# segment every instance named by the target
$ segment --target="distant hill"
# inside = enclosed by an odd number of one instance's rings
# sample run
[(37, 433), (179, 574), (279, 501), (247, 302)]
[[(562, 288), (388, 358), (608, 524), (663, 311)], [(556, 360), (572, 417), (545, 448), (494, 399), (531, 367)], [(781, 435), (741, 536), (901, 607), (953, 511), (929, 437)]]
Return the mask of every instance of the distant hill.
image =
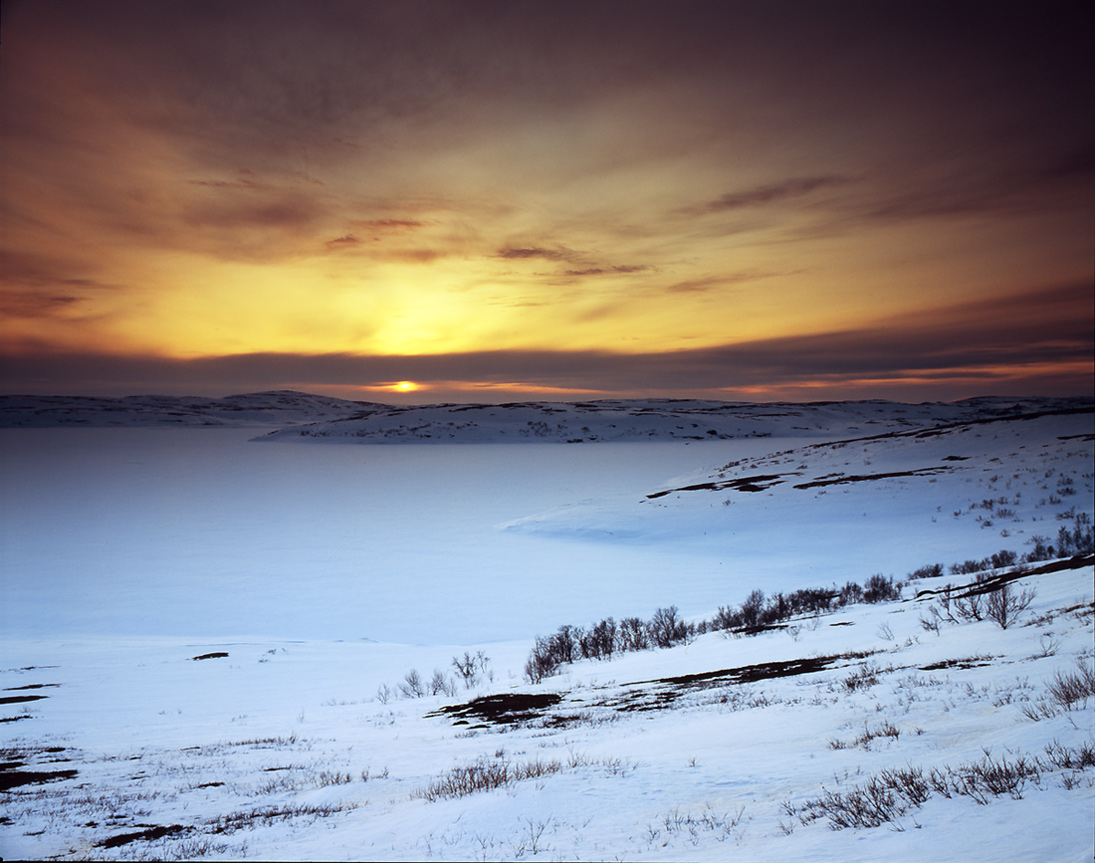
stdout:
[(121, 398), (45, 396), (0, 396), (0, 428), (43, 427), (210, 427), (274, 429), (254, 440), (373, 444), (466, 443), (700, 441), (763, 437), (791, 437), (841, 435), (865, 436), (945, 424), (1049, 412), (1093, 410), (1095, 400), (1088, 398), (979, 398), (950, 403), (905, 404), (880, 400), (797, 403), (750, 403), (676, 399), (602, 400), (570, 402), (521, 402), (501, 404), (447, 404), (403, 406), (341, 399), (293, 391), (270, 391), (212, 399), (189, 396), (133, 396)]
[(496, 405), (454, 404), (424, 406), (373, 406), (352, 416), (294, 426), (264, 435), (256, 440), (381, 444), (420, 443), (508, 443), (541, 442), (572, 443), (661, 441), (671, 440), (702, 441), (760, 437), (794, 437), (841, 434), (863, 436), (943, 424), (1057, 411), (1092, 410), (1095, 399), (1017, 399), (983, 398), (953, 403), (903, 404), (885, 401), (824, 402), (803, 404), (777, 403), (767, 404), (661, 399), (572, 402), (525, 402)]
[(0, 428), (61, 426), (112, 427), (177, 426), (194, 427), (282, 427), (298, 423), (334, 419), (358, 414), (364, 410), (382, 408), (386, 406), (291, 391), (270, 391), (230, 396), (220, 399), (148, 395), (118, 398), (0, 395)]

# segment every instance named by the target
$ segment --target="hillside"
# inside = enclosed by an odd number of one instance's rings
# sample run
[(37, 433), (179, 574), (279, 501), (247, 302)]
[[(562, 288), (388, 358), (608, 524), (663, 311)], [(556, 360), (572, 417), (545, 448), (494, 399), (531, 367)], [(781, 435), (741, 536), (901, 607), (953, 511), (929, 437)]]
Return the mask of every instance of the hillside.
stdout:
[(861, 436), (935, 425), (1049, 411), (1091, 409), (1091, 399), (988, 399), (910, 405), (883, 401), (792, 403), (737, 403), (678, 400), (601, 400), (585, 402), (527, 402), (496, 405), (432, 405), (373, 409), (355, 416), (306, 424), (264, 435), (260, 441), (295, 441), (376, 444), (514, 443), (531, 442), (577, 443), (663, 441), (703, 441), (749, 438), (826, 436), (836, 434)]

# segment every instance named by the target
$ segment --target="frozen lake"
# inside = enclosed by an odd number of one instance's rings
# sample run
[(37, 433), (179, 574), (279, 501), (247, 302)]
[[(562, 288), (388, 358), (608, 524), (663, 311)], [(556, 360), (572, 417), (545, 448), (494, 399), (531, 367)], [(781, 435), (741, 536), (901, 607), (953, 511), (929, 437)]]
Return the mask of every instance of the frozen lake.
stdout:
[(3, 627), (9, 636), (160, 635), (342, 639), (461, 644), (530, 637), (597, 616), (648, 615), (659, 605), (678, 604), (684, 613), (700, 613), (734, 597), (721, 554), (690, 541), (649, 543), (542, 536), (499, 530), (507, 522), (558, 507), (603, 499), (638, 498), (692, 471), (777, 447), (779, 440), (565, 446), (556, 444), (369, 447), (248, 442), (262, 430), (66, 429), (0, 430), (2, 510)]

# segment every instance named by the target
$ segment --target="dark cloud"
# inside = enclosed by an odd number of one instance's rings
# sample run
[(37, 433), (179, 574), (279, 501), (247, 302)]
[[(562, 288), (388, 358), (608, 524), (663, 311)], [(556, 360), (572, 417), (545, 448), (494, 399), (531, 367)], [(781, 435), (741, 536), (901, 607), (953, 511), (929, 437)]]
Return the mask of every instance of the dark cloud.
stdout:
[(665, 290), (670, 293), (703, 293), (727, 285), (751, 282), (774, 277), (781, 275), (781, 273), (759, 270), (745, 270), (716, 276), (707, 276), (676, 282), (666, 286)]
[(53, 317), (61, 310), (82, 302), (84, 298), (68, 295), (43, 294), (24, 290), (0, 290), (0, 314), (11, 319), (23, 318), (28, 319)]
[(582, 277), (608, 275), (614, 275), (638, 273), (650, 270), (651, 268), (645, 265), (617, 265), (613, 266), (597, 266), (581, 269), (576, 269), (564, 271), (563, 275), (573, 277)]
[(353, 248), (359, 245), (361, 241), (353, 235), (345, 235), (325, 241), (325, 246), (329, 249)]
[(536, 247), (509, 247), (498, 250), (495, 256), (503, 259), (518, 260), (538, 258), (551, 261), (568, 260), (573, 258), (573, 254), (567, 250), (551, 249)]

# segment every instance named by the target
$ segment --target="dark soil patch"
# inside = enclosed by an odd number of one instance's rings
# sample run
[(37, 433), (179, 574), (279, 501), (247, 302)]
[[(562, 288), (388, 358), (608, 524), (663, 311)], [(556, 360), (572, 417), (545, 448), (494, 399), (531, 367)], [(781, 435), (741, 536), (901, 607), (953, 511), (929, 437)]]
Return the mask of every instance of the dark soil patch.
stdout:
[(36, 771), (6, 770), (0, 771), (0, 791), (28, 784), (38, 784), (75, 778), (79, 772), (75, 768), (55, 771)]
[(533, 694), (525, 693), (513, 693), (479, 697), (465, 704), (444, 706), (426, 716), (430, 717), (441, 715), (462, 718), (471, 717), (495, 724), (515, 724), (537, 718), (547, 709), (556, 705), (562, 700), (562, 695), (554, 693)]
[(906, 471), (892, 472), (864, 475), (848, 475), (835, 479), (822, 479), (795, 485), (794, 488), (802, 490), (813, 488), (892, 478), (930, 476), (937, 473), (951, 470), (951, 467), (939, 466)]
[(0, 697), (0, 705), (26, 703), (48, 698), (48, 696), (40, 695), (29, 695), (25, 696), (12, 696)]
[(189, 829), (177, 824), (169, 826), (153, 826), (141, 831), (118, 834), (96, 843), (99, 847), (108, 848), (119, 847), (140, 840), (148, 841), (179, 833)]
[(230, 655), (226, 652), (213, 652), (193, 657), (192, 658), (193, 661), (205, 660), (219, 658), (226, 658)]
[(630, 687), (647, 687), (627, 694), (621, 698), (603, 702), (598, 706), (605, 706), (628, 712), (642, 712), (668, 709), (680, 698), (690, 693), (707, 689), (719, 688), (779, 678), (819, 672), (829, 667), (838, 660), (847, 659), (846, 654), (767, 663), (624, 684)]
[(787, 661), (772, 662), (740, 667), (625, 684), (630, 687), (647, 684), (659, 684), (675, 686), (689, 686), (697, 684), (711, 685), (716, 684), (740, 684), (817, 672), (825, 669), (844, 656), (835, 655)]
[(32, 684), (16, 687), (7, 687), (2, 691), (20, 691), (55, 687), (59, 687), (61, 684)]
[(934, 663), (922, 667), (918, 670), (927, 671), (942, 670), (954, 668), (961, 669), (968, 669), (978, 667), (985, 667), (991, 664), (991, 657), (970, 657), (965, 658), (946, 660)]
[(760, 492), (784, 481), (781, 478), (784, 474), (776, 474), (772, 475), (759, 475), (739, 478), (731, 480), (705, 482), (667, 490), (646, 495), (646, 499), (656, 499), (676, 492), (709, 490), (718, 491), (729, 489), (745, 492)]
[[(669, 709), (679, 698), (692, 692), (819, 672), (828, 668), (838, 661), (862, 658), (855, 654), (841, 654), (751, 665), (706, 672), (627, 683), (622, 685), (633, 690), (594, 701), (587, 706), (626, 712), (639, 712)], [(468, 716), (490, 724), (509, 725), (540, 719), (540, 727), (558, 728), (586, 720), (585, 716), (578, 714), (547, 713), (550, 709), (564, 701), (564, 695), (556, 693), (514, 693), (481, 697), (464, 704), (446, 706), (426, 715), (432, 717), (443, 715), (455, 718), (453, 725), (467, 725)]]

